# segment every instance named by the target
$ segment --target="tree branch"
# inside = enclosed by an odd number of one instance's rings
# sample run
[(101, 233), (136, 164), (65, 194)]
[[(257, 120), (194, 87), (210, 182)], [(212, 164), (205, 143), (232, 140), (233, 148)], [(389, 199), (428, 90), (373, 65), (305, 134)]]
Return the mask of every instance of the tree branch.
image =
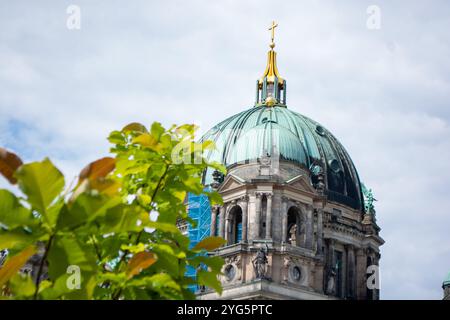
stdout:
[(52, 234), (49, 239), (47, 244), (45, 248), (44, 254), (41, 260), (38, 271), (37, 276), (35, 282), (35, 287), (34, 300), (36, 300), (38, 295), (40, 283), (40, 279), (42, 274), (43, 268), (44, 265), (48, 255), (49, 250), (51, 246), (54, 236), (53, 234)]

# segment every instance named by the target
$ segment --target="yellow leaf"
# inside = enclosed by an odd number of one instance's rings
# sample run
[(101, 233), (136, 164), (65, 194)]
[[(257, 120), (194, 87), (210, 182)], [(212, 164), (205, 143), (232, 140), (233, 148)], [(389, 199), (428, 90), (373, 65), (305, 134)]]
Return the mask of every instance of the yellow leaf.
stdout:
[(208, 237), (197, 243), (197, 245), (192, 249), (195, 251), (203, 249), (209, 251), (211, 251), (216, 249), (225, 244), (225, 240), (223, 238), (219, 237)]
[(14, 178), (14, 173), (23, 163), (21, 159), (15, 154), (6, 150), (7, 149), (1, 148), (0, 149), (0, 172), (10, 183), (15, 184), (17, 181), (15, 177)]
[(9, 279), (15, 275), (28, 260), (32, 255), (36, 253), (36, 246), (32, 245), (26, 248), (22, 251), (8, 260), (5, 264), (0, 270), (0, 288), (9, 281)]
[(155, 145), (157, 143), (156, 139), (149, 134), (145, 133), (146, 134), (142, 134), (134, 138), (132, 142), (135, 143), (140, 144), (146, 147), (150, 147)]
[(146, 133), (145, 133), (136, 137), (131, 141), (134, 143), (139, 144), (145, 147), (149, 148), (153, 150), (158, 151), (162, 150), (163, 146), (162, 144), (158, 142), (158, 141), (155, 137), (150, 134)]
[(138, 274), (143, 270), (149, 267), (156, 262), (156, 258), (154, 254), (149, 252), (140, 252), (136, 254), (132, 257), (128, 263), (127, 269), (126, 273), (127, 273), (128, 278), (132, 278), (134, 275)]
[(139, 203), (140, 203), (145, 206), (149, 205), (151, 202), (151, 197), (149, 195), (145, 194), (140, 194), (142, 195), (138, 195), (138, 199)]
[(105, 179), (99, 178), (101, 179), (96, 179), (91, 181), (90, 184), (90, 188), (98, 191), (109, 196), (112, 196), (118, 194), (121, 184), (118, 182), (114, 180), (110, 179)]

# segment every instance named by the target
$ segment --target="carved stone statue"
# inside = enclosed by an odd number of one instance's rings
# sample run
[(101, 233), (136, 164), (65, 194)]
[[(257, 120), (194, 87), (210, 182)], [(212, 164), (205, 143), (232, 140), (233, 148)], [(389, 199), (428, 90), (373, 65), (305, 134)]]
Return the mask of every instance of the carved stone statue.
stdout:
[(336, 293), (336, 272), (335, 268), (332, 268), (329, 275), (327, 283), (326, 294), (331, 295), (335, 295)]
[(365, 212), (369, 214), (371, 214), (375, 216), (375, 210), (374, 201), (377, 201), (374, 197), (372, 189), (367, 188), (362, 182), (361, 184), (364, 200)]
[(215, 170), (212, 175), (213, 179), (213, 184), (212, 182), (211, 187), (214, 189), (218, 189), (221, 184), (223, 183), (224, 179), (224, 175), (220, 172), (217, 170)]
[(311, 164), (310, 169), (312, 179), (312, 183), (313, 185), (317, 190), (319, 194), (323, 194), (325, 188), (324, 179), (324, 172), (322, 166), (316, 161)]
[(256, 279), (266, 279), (266, 266), (268, 262), (267, 255), (267, 247), (265, 251), (263, 248), (259, 248), (257, 252), (256, 256), (252, 261), (254, 269), (256, 275)]
[(289, 241), (291, 245), (296, 245), (297, 243), (297, 226), (295, 223), (289, 230)]

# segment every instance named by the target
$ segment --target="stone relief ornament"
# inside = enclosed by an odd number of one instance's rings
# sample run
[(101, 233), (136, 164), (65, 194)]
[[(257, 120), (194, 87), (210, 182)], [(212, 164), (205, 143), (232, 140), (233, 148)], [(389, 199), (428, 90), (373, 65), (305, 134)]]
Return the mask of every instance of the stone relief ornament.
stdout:
[(283, 271), (283, 282), (286, 283), (291, 282), (289, 283), (294, 283), (299, 284), (303, 280), (304, 276), (303, 268), (300, 265), (299, 261), (290, 257), (286, 257), (284, 258)]
[(296, 265), (292, 265), (289, 269), (289, 276), (292, 282), (300, 282), (302, 275), (301, 269), (300, 267)]
[(231, 264), (229, 264), (225, 266), (224, 271), (225, 279), (230, 282), (231, 281), (233, 280), (236, 274), (236, 268)]
[(225, 264), (223, 268), (223, 275), (224, 273), (223, 279), (227, 282), (239, 281), (242, 277), (241, 272), (241, 258), (240, 254), (235, 256), (225, 258)]

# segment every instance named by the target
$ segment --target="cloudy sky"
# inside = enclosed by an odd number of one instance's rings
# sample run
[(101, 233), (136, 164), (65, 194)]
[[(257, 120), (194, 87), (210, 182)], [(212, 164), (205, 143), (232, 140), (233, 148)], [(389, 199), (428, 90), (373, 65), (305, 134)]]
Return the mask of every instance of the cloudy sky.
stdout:
[[(381, 271), (382, 299), (442, 299), (441, 281), (450, 270), (450, 125), (450, 3), (446, 1), (368, 1), (192, 1), (4, 1), (0, 1), (0, 145), (15, 151), (28, 161), (50, 157), (71, 180), (86, 163), (108, 153), (107, 134), (134, 120), (148, 124), (156, 120), (165, 124), (195, 122), (205, 131), (219, 121), (252, 106), (255, 81), (264, 70), (269, 39), (267, 28), (273, 19), (279, 22), (276, 38), (279, 71), (288, 81), (288, 107), (323, 124), (341, 141), (352, 157), (363, 181), (374, 190), (378, 221), (386, 243), (382, 248)], [(81, 29), (67, 29), (67, 7), (72, 4), (79, 6), (81, 13)], [(380, 11), (379, 29), (368, 28), (369, 5), (376, 5)], [(7, 185), (2, 178), (0, 187)]]

